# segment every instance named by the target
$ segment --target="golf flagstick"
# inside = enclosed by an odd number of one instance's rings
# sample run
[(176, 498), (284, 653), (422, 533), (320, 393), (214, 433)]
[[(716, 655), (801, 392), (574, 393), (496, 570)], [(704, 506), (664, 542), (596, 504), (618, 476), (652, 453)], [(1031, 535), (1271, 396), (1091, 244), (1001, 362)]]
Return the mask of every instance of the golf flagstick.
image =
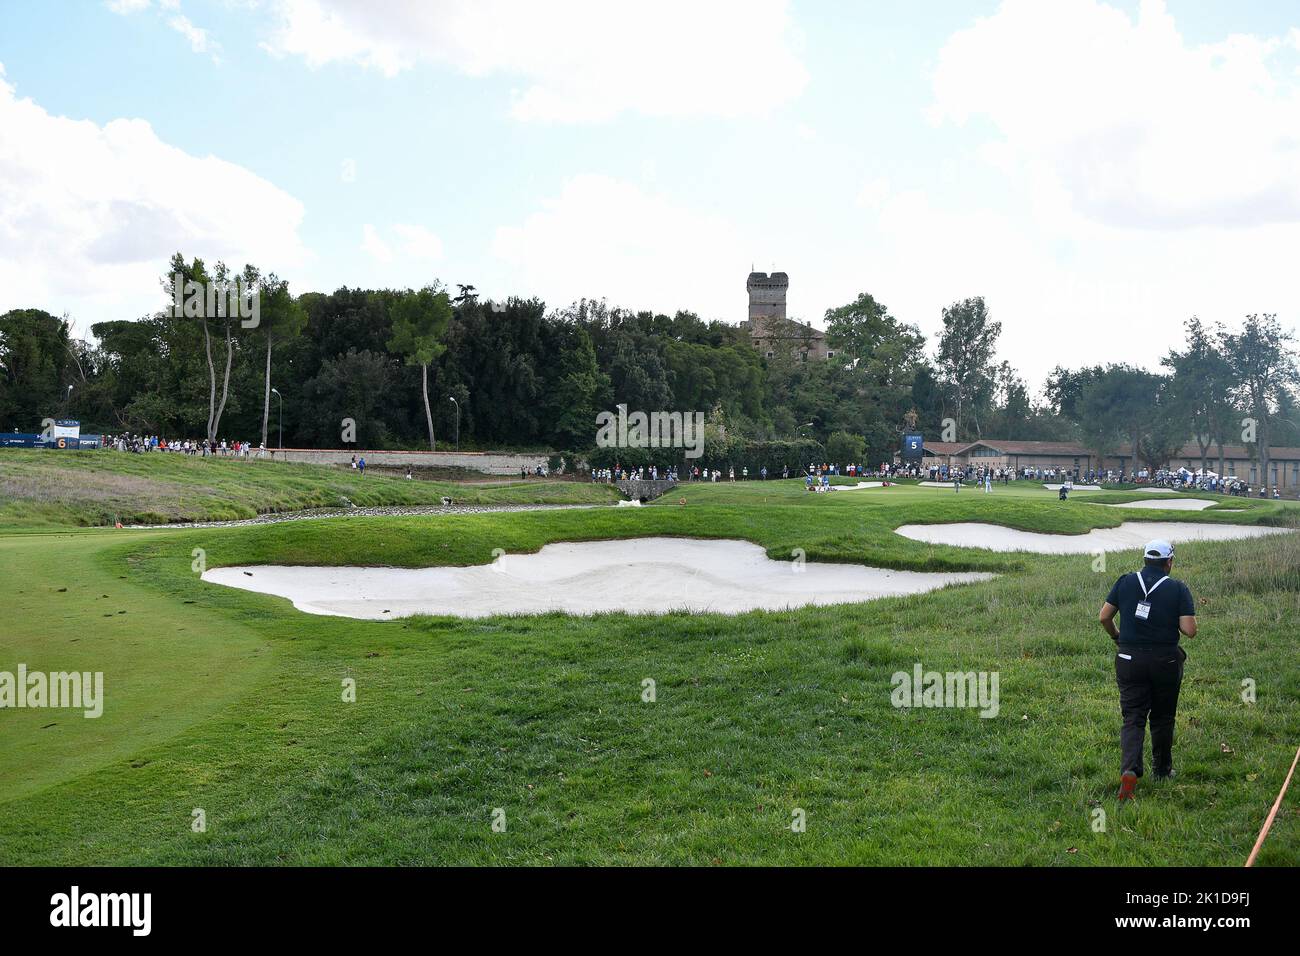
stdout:
[(1300, 747), (1298, 749), (1289, 771), (1275, 802), (1267, 817), (1244, 867), (1252, 867), (1257, 856), (1275, 818), (1290, 782), (1298, 761), (1300, 761)]

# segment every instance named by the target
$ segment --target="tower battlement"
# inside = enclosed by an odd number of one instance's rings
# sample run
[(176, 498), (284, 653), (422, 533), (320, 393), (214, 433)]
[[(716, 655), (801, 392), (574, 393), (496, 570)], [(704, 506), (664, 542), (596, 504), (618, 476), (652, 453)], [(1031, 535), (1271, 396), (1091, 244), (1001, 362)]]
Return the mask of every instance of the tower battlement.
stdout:
[(752, 272), (748, 275), (746, 286), (749, 297), (749, 307), (748, 318), (753, 319), (773, 318), (786, 319), (787, 292), (789, 284), (788, 274), (781, 272), (774, 272), (770, 275), (760, 272)]

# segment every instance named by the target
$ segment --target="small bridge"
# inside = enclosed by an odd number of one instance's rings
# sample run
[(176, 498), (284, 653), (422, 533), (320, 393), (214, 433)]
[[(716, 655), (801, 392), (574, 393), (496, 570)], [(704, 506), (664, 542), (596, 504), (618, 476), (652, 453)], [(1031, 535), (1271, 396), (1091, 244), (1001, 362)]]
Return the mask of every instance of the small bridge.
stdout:
[(666, 493), (676, 486), (677, 482), (669, 480), (634, 480), (621, 480), (616, 482), (617, 487), (631, 500), (650, 501)]

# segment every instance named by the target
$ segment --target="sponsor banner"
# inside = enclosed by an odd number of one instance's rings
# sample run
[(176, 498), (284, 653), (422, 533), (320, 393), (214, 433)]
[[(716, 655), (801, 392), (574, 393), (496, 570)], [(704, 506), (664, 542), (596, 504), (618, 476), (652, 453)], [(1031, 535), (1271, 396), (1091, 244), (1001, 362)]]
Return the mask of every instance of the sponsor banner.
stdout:
[(0, 448), (10, 447), (15, 448), (76, 449), (97, 449), (101, 447), (102, 436), (97, 435), (48, 437), (40, 434), (16, 433), (0, 433)]

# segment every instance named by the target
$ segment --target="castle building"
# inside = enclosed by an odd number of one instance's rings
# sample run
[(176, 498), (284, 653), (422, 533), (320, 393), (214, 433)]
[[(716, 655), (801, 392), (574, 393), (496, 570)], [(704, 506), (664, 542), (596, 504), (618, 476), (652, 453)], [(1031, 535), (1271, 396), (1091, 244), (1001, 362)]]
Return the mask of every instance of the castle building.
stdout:
[(810, 323), (801, 323), (787, 318), (786, 310), (789, 279), (785, 272), (764, 273), (750, 272), (746, 285), (749, 298), (748, 319), (744, 323), (751, 336), (752, 344), (768, 359), (774, 358), (780, 352), (790, 353), (797, 361), (824, 360), (834, 356), (834, 350), (828, 350), (825, 333), (812, 327)]

